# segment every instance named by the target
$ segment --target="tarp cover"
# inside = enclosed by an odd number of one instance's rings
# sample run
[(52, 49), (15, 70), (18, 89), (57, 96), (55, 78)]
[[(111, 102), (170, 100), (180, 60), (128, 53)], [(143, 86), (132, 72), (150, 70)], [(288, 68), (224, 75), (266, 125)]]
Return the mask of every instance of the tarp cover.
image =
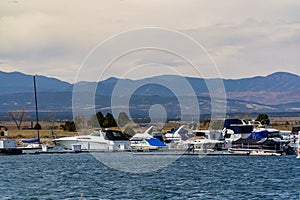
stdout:
[(149, 138), (151, 139), (146, 139), (147, 142), (152, 146), (160, 146), (158, 147), (162, 146), (160, 147), (165, 146), (167, 145), (163, 143), (159, 140), (160, 139), (155, 138)]
[(33, 143), (40, 142), (40, 138), (32, 138), (34, 139), (22, 140), (23, 143)]
[(269, 137), (268, 136), (268, 131), (267, 130), (263, 130), (265, 131), (254, 132), (246, 139), (261, 139)]

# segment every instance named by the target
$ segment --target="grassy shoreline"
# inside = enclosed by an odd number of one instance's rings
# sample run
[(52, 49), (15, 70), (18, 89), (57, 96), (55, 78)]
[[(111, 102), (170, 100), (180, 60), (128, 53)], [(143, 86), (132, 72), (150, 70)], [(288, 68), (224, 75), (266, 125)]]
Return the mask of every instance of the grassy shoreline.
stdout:
[[(8, 136), (1, 136), (0, 139), (5, 139), (3, 138), (10, 139), (15, 139), (18, 145), (25, 145), (20, 141), (24, 139), (29, 139), (36, 138), (37, 136), (37, 130), (29, 129), (31, 130), (21, 130), (11, 129), (13, 130), (8, 130)], [(51, 145), (53, 145), (52, 132), (51, 130), (39, 130), (40, 133), (41, 143)], [(79, 134), (76, 132), (71, 132), (60, 130), (54, 130), (53, 132), (57, 138), (61, 137), (74, 136)]]
[[(13, 122), (0, 122), (0, 125), (4, 126), (8, 128), (8, 136), (0, 136), (0, 139), (8, 138), (9, 139), (15, 139), (18, 145), (25, 145), (20, 141), (23, 139), (31, 139), (37, 137), (37, 130), (33, 129), (28, 129), (30, 126), (30, 122), (23, 122), (22, 126), (25, 129), (18, 130)], [(61, 130), (59, 126), (63, 124), (61, 123), (40, 122), (43, 130), (39, 130), (40, 134), (41, 142), (45, 144), (54, 145), (53, 141), (52, 132), (53, 132), (56, 138), (79, 135), (79, 132), (72, 132)], [(283, 117), (281, 118), (275, 118), (271, 119), (271, 124), (275, 129), (287, 131), (291, 131), (294, 124), (299, 124), (299, 118), (293, 117)], [(167, 123), (161, 132), (165, 133), (172, 128), (178, 128), (180, 123)], [(209, 124), (204, 125), (202, 124), (198, 129), (208, 129)], [(85, 133), (88, 135), (92, 128)], [(55, 127), (52, 131), (52, 127)], [(142, 131), (141, 129), (136, 131)]]

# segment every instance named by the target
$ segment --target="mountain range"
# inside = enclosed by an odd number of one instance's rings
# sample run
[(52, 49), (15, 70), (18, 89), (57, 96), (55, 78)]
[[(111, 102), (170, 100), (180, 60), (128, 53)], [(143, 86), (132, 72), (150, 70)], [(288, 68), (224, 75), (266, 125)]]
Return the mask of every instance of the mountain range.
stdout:
[[(300, 111), (300, 76), (285, 72), (278, 72), (265, 76), (259, 76), (250, 78), (236, 79), (222, 79), (226, 93), (227, 99), (227, 113), (234, 113), (273, 112), (296, 112)], [(177, 97), (180, 96), (185, 96), (190, 99), (193, 94), (187, 93), (186, 88), (178, 86), (176, 88), (176, 94), (174, 94), (170, 88), (157, 84), (162, 82), (169, 83), (181, 83), (182, 77), (174, 75), (163, 75), (138, 80), (120, 79), (112, 77), (98, 83), (92, 82), (80, 82), (75, 84), (80, 86), (83, 92), (90, 92), (91, 85), (96, 85), (96, 109), (100, 111), (109, 112), (111, 104), (111, 96), (120, 98), (126, 94), (130, 95), (130, 110), (136, 117), (148, 116), (148, 111), (153, 104), (161, 104), (166, 108), (168, 115), (174, 117), (180, 115), (180, 108)], [(0, 72), (0, 87), (1, 91), (0, 98), (0, 113), (6, 113), (10, 110), (14, 110), (22, 108), (29, 112), (34, 112), (33, 80), (32, 76), (18, 72)], [(37, 76), (38, 105), (41, 112), (52, 112), (71, 113), (72, 109), (72, 93), (74, 85), (57, 79), (44, 76)], [(197, 97), (201, 114), (210, 114), (211, 104), (210, 94), (206, 83), (220, 81), (220, 79), (208, 79), (188, 77), (184, 77), (184, 80), (188, 81)], [(113, 94), (114, 88), (119, 85), (128, 87), (122, 87), (121, 94)], [(130, 87), (136, 88), (132, 93)]]

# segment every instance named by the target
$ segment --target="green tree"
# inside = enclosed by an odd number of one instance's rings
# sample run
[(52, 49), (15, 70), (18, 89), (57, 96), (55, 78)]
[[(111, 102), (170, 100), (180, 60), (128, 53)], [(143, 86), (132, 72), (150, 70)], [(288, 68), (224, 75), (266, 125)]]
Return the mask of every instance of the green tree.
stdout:
[(211, 121), (210, 119), (204, 119), (203, 126), (209, 125)]
[(117, 120), (119, 126), (123, 127), (124, 126), (130, 123), (131, 122), (128, 116), (125, 112), (120, 112)]
[(71, 121), (66, 121), (64, 125), (61, 125), (61, 127), (64, 131), (68, 131), (75, 132), (76, 131), (76, 127), (74, 122), (73, 121), (69, 122)]
[(41, 130), (42, 127), (41, 126), (38, 122), (36, 125), (35, 123), (34, 129), (39, 130)]
[(256, 119), (256, 121), (258, 121), (265, 125), (270, 125), (270, 120), (268, 115), (266, 114), (259, 114)]
[(97, 121), (98, 119), (98, 125), (99, 123), (100, 127), (103, 127), (103, 123), (105, 119), (102, 113), (101, 112), (97, 112), (96, 115)]
[(289, 126), (290, 124), (287, 120), (285, 123), (285, 126)]
[(111, 113), (107, 113), (105, 117), (104, 116), (104, 120), (101, 127), (106, 128), (112, 127), (116, 127), (117, 125), (117, 124), (112, 114)]

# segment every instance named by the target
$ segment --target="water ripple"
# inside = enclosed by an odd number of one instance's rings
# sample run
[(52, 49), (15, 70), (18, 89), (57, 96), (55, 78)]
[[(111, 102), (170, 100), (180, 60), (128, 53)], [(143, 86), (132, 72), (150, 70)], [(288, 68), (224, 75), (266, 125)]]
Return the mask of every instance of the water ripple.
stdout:
[[(299, 170), (300, 162), (294, 156), (274, 157), (207, 157), (200, 159), (197, 157), (183, 157), (165, 168), (154, 172), (141, 174), (122, 172), (109, 168), (98, 161), (94, 157), (89, 154), (41, 154), (37, 155), (5, 156), (0, 157), (0, 175), (1, 185), (0, 189), (1, 199), (43, 199), (47, 200), (54, 199), (79, 199), (81, 195), (86, 199), (299, 199), (300, 183), (300, 174)], [(113, 156), (115, 157), (122, 156), (122, 152)], [(165, 157), (161, 157), (162, 161)], [(144, 165), (148, 163), (141, 163)]]

